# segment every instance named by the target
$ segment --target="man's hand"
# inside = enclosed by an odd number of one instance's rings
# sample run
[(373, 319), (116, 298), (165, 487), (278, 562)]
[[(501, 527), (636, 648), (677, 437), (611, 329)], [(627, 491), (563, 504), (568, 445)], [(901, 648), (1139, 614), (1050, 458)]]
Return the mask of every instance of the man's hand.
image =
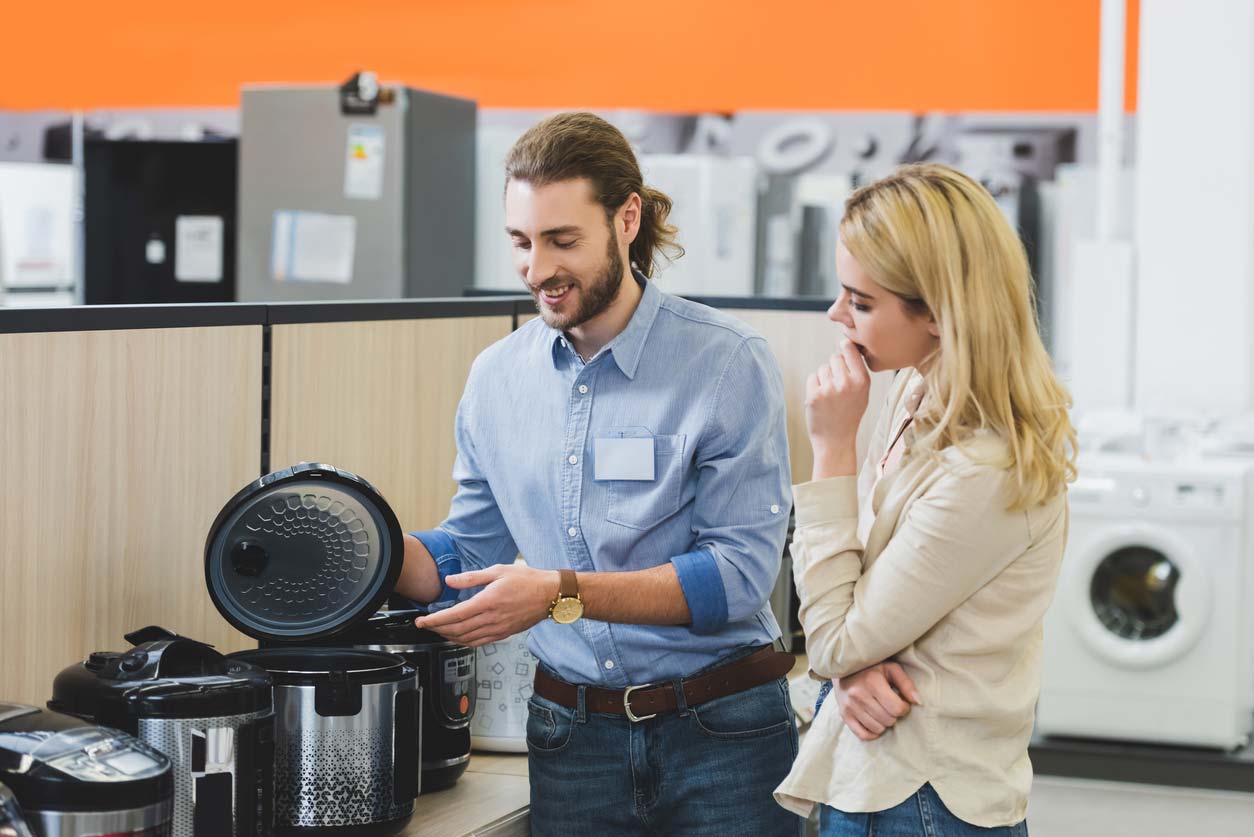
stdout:
[(833, 684), (833, 693), (845, 723), (862, 741), (870, 741), (878, 738), (901, 718), (909, 714), (912, 705), (922, 705), (916, 687), (900, 665), (895, 662), (884, 662), (840, 679)]
[(416, 627), (435, 631), (450, 640), (460, 644), (475, 647), (498, 641), (530, 628), (548, 616), (550, 606), (558, 594), (561, 579), (556, 571), (539, 570), (516, 564), (495, 566), (448, 576), (446, 580), (450, 588), (465, 589), (486, 585), (484, 589), (469, 599), (449, 608), (414, 620)]

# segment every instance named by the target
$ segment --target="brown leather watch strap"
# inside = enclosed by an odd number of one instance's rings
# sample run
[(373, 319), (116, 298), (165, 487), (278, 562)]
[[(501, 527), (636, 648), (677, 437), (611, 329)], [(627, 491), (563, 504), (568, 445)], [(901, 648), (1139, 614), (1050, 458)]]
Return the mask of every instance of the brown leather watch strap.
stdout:
[(566, 569), (559, 569), (559, 598), (574, 598), (578, 596), (578, 589), (577, 576), (574, 570)]
[[(749, 689), (785, 675), (793, 665), (794, 657), (767, 646), (748, 656), (706, 673), (682, 680), (681, 684), (686, 704), (692, 706)], [(671, 682), (621, 690), (610, 690), (589, 686), (585, 690), (585, 711), (608, 714), (626, 715), (633, 720), (642, 719), (657, 714), (675, 711), (678, 707), (675, 690)], [(577, 708), (579, 687), (554, 678), (537, 666), (534, 687), (535, 694), (572, 709)]]

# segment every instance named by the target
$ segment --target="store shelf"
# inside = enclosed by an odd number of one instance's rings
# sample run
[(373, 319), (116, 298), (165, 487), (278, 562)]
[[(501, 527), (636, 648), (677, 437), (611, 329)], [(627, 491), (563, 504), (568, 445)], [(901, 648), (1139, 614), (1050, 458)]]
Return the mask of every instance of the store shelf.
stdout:
[(1129, 742), (1117, 742), (1037, 736), (1028, 749), (1036, 774), (1090, 779), (1233, 791), (1254, 792), (1254, 744), (1234, 751), (1166, 746)]

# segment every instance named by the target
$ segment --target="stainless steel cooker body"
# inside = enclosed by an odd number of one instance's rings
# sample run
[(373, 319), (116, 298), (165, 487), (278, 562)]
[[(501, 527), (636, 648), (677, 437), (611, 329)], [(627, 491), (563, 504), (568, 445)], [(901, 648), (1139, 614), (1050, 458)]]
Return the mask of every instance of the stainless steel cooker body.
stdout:
[[(271, 834), (273, 781), (274, 714), (270, 709), (240, 715), (203, 718), (143, 718), (138, 721), (138, 736), (167, 756), (172, 763), (174, 778), (174, 837), (206, 837), (212, 834), (239, 837), (259, 837)], [(238, 810), (242, 806), (251, 806), (249, 810)]]
[(361, 710), (351, 715), (323, 715), (317, 710), (317, 686), (276, 685), (275, 815), (276, 827), (323, 828), (372, 824), (409, 817), (417, 791), (417, 760), (411, 752), (422, 695), (413, 674), (399, 681), (361, 685)]

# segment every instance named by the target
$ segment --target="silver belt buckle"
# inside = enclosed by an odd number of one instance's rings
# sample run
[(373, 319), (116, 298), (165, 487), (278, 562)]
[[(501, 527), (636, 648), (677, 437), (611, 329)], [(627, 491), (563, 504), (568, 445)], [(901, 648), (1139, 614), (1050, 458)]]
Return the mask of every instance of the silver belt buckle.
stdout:
[(642, 716), (638, 716), (633, 713), (630, 704), (630, 697), (633, 691), (652, 687), (654, 684), (643, 685), (627, 687), (624, 692), (623, 699), (623, 704), (625, 713), (629, 719), (633, 723), (657, 717), (657, 713)]

